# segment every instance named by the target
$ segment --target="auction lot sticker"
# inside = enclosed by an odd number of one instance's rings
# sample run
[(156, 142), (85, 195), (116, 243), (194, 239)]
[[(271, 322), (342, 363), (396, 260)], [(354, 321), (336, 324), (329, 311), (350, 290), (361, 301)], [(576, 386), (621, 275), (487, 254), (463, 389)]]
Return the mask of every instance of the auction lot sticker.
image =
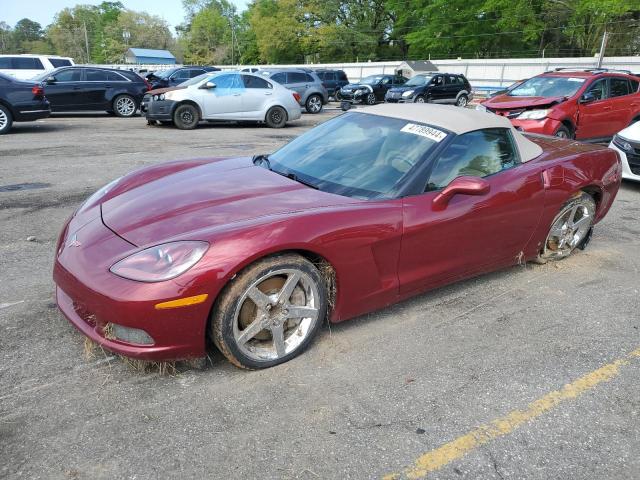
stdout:
[(401, 130), (402, 132), (409, 133), (422, 136), (427, 138), (436, 142), (442, 141), (447, 135), (446, 133), (437, 129), (430, 127), (411, 123), (407, 123)]

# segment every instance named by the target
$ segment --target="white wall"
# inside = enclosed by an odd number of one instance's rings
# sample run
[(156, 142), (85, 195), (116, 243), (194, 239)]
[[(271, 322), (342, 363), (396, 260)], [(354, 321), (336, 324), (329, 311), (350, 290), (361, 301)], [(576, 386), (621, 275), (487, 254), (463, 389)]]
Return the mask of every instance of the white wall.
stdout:
[[(515, 59), (469, 59), (431, 60), (442, 72), (461, 73), (467, 77), (474, 87), (498, 86), (506, 86), (518, 80), (530, 77), (558, 67), (591, 68), (596, 67), (597, 57), (569, 57), (567, 58), (537, 58)], [(368, 75), (386, 73), (393, 73), (402, 62), (398, 61), (388, 62), (332, 63), (301, 65), (297, 64), (267, 65), (258, 65), (263, 68), (303, 67), (308, 68), (321, 68), (340, 69), (345, 71), (350, 80), (356, 81)], [(603, 67), (608, 68), (629, 70), (640, 74), (640, 55), (630, 57), (605, 57)], [(180, 65), (135, 65), (138, 68), (145, 68), (149, 70), (159, 70), (175, 67)], [(220, 66), (224, 70), (233, 70), (243, 68), (250, 65)], [(131, 68), (133, 65), (102, 65), (111, 68)]]

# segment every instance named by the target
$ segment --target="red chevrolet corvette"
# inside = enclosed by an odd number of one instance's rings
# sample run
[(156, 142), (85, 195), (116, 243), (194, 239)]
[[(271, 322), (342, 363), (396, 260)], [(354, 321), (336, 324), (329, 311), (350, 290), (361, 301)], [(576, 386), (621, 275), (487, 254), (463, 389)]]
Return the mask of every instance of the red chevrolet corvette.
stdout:
[(167, 163), (140, 170), (114, 181), (90, 197), (64, 226), (58, 243), (54, 271), (58, 306), (67, 318), (88, 337), (117, 353), (143, 359), (179, 359), (205, 356), (207, 335), (232, 363), (247, 368), (264, 368), (289, 360), (309, 345), (326, 317), (335, 323), (378, 309), (429, 289), (528, 260), (543, 261), (565, 257), (588, 243), (593, 225), (605, 216), (616, 196), (621, 180), (621, 163), (614, 150), (548, 137), (526, 137), (514, 129), (507, 118), (449, 106), (417, 105), (386, 105), (349, 112), (308, 131), (273, 154), (244, 158), (215, 158)]

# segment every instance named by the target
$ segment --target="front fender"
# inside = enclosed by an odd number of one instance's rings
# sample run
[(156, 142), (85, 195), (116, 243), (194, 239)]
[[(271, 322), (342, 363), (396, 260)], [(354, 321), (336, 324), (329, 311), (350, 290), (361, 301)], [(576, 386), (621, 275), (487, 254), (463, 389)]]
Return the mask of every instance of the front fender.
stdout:
[[(187, 277), (188, 282), (196, 282), (209, 290), (210, 295), (217, 297), (224, 287), (242, 270), (257, 260), (280, 252), (295, 251), (308, 252), (323, 258), (332, 266), (336, 274), (337, 293), (331, 321), (341, 321), (385, 306), (395, 301), (398, 295), (397, 265), (400, 248), (402, 213), (401, 203), (394, 201), (383, 202), (364, 202), (343, 207), (331, 207), (294, 213), (259, 218), (218, 228), (208, 233), (211, 246), (205, 257)], [(193, 238), (205, 238), (206, 232), (192, 232)]]

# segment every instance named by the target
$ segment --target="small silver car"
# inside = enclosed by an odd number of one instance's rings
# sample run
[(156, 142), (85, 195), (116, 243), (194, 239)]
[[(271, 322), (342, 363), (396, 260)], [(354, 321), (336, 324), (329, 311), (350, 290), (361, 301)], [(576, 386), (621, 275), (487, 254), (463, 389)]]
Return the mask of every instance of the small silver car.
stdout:
[(323, 108), (328, 102), (329, 93), (318, 76), (314, 71), (303, 69), (265, 69), (258, 72), (263, 76), (267, 77), (291, 90), (296, 91), (300, 96), (299, 104), (304, 106), (307, 112), (312, 114), (316, 114), (321, 112)]
[(300, 96), (297, 92), (289, 90), (276, 82), (255, 74), (235, 71), (223, 71), (204, 74), (189, 80), (175, 87), (152, 90), (145, 95), (141, 107), (142, 112), (150, 124), (171, 122), (180, 129), (194, 129), (201, 120), (215, 121), (220, 120), (253, 121), (266, 123), (269, 127), (276, 128), (284, 127), (288, 121), (301, 118)]

